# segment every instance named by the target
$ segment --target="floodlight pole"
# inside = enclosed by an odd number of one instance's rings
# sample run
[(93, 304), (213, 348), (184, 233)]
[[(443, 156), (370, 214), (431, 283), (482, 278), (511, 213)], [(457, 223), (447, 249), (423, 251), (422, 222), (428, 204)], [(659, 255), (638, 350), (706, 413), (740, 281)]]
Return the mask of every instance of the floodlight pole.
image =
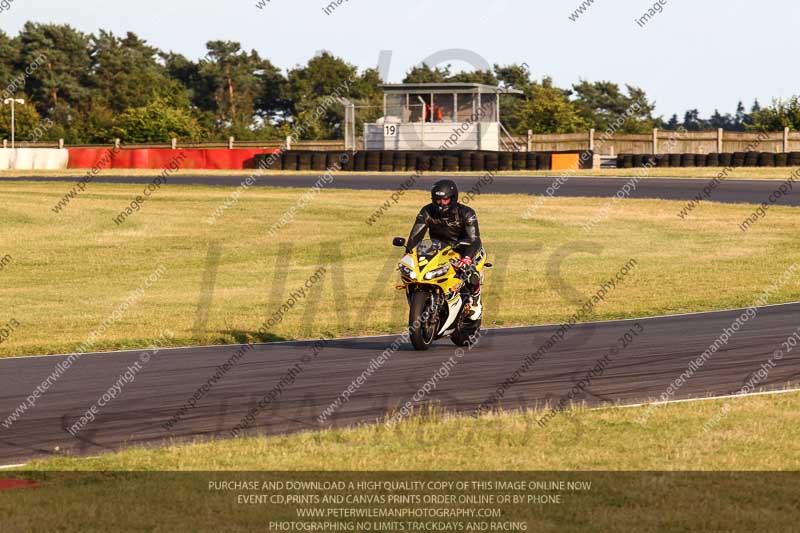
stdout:
[(345, 110), (345, 129), (344, 127), (345, 150), (356, 151), (355, 111), (355, 104), (347, 98), (341, 97), (337, 97), (337, 101), (344, 106)]
[(5, 105), (11, 104), (11, 149), (13, 150), (15, 147), (15, 103), (19, 103), (24, 106), (24, 99), (17, 99), (9, 98), (3, 101)]

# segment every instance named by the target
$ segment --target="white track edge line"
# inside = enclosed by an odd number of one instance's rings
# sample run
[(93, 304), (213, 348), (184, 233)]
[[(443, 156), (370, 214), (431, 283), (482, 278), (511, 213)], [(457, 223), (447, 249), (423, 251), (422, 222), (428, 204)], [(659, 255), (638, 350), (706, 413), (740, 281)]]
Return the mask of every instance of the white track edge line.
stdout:
[(27, 465), (27, 463), (22, 463), (24, 464), (6, 465), (0, 466), (0, 470), (8, 469), (19, 468), (23, 467)]
[[(604, 406), (588, 409), (591, 411), (597, 411), (614, 409), (633, 408), (638, 408), (650, 406), (709, 401), (715, 401), (732, 398), (737, 399), (757, 396), (776, 395), (800, 392), (800, 388), (788, 389), (772, 391), (766, 391), (744, 394), (737, 394), (698, 398), (683, 399), (646, 403), (617, 405), (613, 406)], [(21, 464), (0, 466), (0, 470), (19, 468), (26, 467), (27, 463)]]
[[(718, 314), (749, 309), (749, 307), (682, 313), (667, 315), (660, 315), (648, 317), (617, 319), (602, 321), (581, 322), (574, 325), (578, 326), (600, 324), (612, 324), (622, 322), (638, 321), (711, 314)], [(85, 356), (103, 356), (132, 353), (139, 353), (152, 350), (151, 346), (142, 348), (116, 351), (58, 354), (12, 356), (0, 358), (0, 362), (34, 358), (65, 357), (72, 355)], [(165, 351), (208, 348), (223, 349), (246, 346), (246, 344), (216, 344), (214, 345), (188, 346), (162, 348), (158, 351)], [(499, 331), (521, 329), (543, 328), (560, 326), (564, 323), (545, 324), (514, 326), (499, 328), (486, 328), (487, 331)], [(322, 339), (316, 338), (281, 341), (262, 343), (254, 343), (253, 346), (266, 346), (315, 342)], [(325, 339), (331, 341), (352, 340), (395, 337), (403, 334), (401, 333), (365, 336), (357, 336)], [(800, 304), (800, 302), (787, 302), (783, 303), (760, 306), (756, 309), (761, 309)]]
[(744, 394), (732, 394), (695, 398), (690, 398), (662, 401), (648, 402), (633, 404), (623, 404), (611, 406), (603, 406), (594, 408), (589, 410), (605, 410), (612, 409), (635, 408), (683, 403), (714, 401), (736, 398), (745, 398), (753, 396), (775, 395), (800, 392), (800, 388), (794, 388), (792, 389), (785, 389), (769, 391), (762, 391)]

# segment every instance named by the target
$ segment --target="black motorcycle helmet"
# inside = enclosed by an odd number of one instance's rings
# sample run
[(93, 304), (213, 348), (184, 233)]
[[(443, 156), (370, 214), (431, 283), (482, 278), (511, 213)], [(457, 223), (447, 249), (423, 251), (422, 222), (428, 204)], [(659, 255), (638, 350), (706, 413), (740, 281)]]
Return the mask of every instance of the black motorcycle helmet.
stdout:
[[(453, 210), (458, 202), (459, 195), (456, 183), (451, 180), (444, 179), (435, 183), (431, 191), (432, 203), (433, 207), (442, 215), (446, 215)], [(451, 201), (446, 205), (440, 205), (438, 201), (447, 199)]]

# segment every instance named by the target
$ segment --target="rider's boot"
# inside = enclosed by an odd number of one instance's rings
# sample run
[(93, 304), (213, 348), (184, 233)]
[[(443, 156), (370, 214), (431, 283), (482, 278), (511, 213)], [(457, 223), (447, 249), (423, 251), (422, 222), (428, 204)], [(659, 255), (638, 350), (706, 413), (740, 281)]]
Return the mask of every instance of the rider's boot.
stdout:
[(479, 320), (482, 316), (482, 312), (481, 293), (480, 288), (472, 295), (470, 305), (470, 314), (468, 315), (468, 319), (474, 321)]

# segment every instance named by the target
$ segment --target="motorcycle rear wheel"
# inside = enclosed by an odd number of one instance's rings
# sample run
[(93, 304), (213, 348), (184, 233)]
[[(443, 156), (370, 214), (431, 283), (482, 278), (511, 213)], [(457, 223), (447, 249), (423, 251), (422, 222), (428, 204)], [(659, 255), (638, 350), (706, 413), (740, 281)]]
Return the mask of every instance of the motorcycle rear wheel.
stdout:
[(413, 294), (409, 314), (409, 331), (412, 344), (417, 351), (423, 351), (428, 349), (435, 339), (436, 331), (436, 317), (432, 313), (433, 301), (432, 294), (426, 291), (420, 291)]

